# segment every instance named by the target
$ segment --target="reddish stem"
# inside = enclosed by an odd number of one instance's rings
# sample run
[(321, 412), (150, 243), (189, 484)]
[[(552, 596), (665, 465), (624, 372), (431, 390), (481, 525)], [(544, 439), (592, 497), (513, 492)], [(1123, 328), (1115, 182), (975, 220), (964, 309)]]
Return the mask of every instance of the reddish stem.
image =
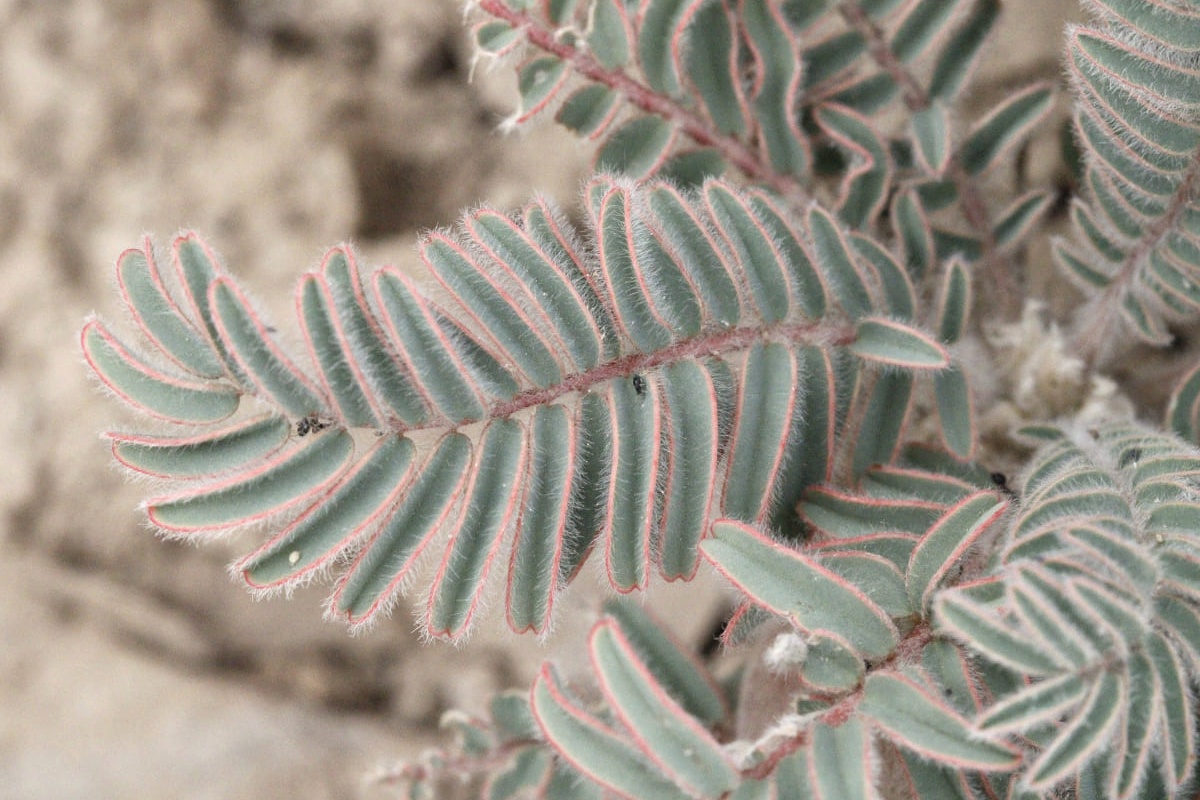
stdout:
[[(548, 404), (568, 394), (585, 391), (598, 384), (616, 378), (627, 377), (676, 361), (748, 349), (756, 343), (763, 341), (783, 341), (808, 344), (818, 343), (826, 347), (847, 346), (855, 340), (856, 330), (853, 325), (845, 323), (815, 322), (799, 323), (792, 322), (770, 326), (733, 328), (711, 332), (677, 342), (667, 347), (648, 353), (635, 353), (584, 372), (572, 374), (555, 386), (527, 390), (506, 401), (493, 405), (488, 412), (488, 418), (503, 418), (532, 407)], [(396, 433), (406, 433), (421, 429), (444, 427), (444, 421), (432, 421), (426, 425), (410, 426), (395, 425)]]

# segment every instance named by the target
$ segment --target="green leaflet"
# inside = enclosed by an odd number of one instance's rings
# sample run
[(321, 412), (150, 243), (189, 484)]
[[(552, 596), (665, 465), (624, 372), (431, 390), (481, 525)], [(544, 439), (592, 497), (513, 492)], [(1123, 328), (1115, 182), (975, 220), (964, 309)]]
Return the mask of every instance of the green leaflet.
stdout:
[(560, 404), (539, 407), (532, 423), (532, 438), (530, 442), (530, 481), (514, 543), (507, 591), (508, 621), (514, 631), (543, 630), (548, 623), (551, 602), (558, 582), (564, 547), (570, 535), (569, 497), (576, 469), (573, 459), (577, 457), (577, 429), (569, 411)]
[(710, 179), (719, 177), (727, 171), (729, 166), (719, 150), (712, 148), (700, 148), (696, 149), (681, 149), (663, 161), (657, 172), (657, 177), (683, 188), (693, 189), (700, 186)]
[(380, 441), (335, 488), (304, 512), (283, 531), (238, 563), (237, 567), (251, 586), (265, 588), (289, 582), (315, 568), (321, 568), (352, 544), (371, 524), (389, 511), (407, 486), (416, 448), (409, 439), (398, 437), (388, 437)]
[(519, 507), (521, 482), (518, 478), (524, 468), (525, 438), (521, 424), (510, 419), (500, 419), (489, 423), (477, 446), (470, 485), (465, 489), (465, 504), (460, 512), (460, 521), (452, 533), (445, 557), (431, 591), (427, 628), (435, 635), (454, 637), (461, 635), (468, 625), (475, 610), (492, 562), (504, 534), (514, 526)]
[(926, 170), (934, 175), (940, 175), (946, 167), (950, 154), (950, 129), (944, 106), (933, 104), (927, 108), (915, 113), (912, 118), (912, 136), (917, 154)]
[(682, 27), (685, 14), (692, 10), (693, 0), (647, 0), (641, 12), (637, 49), (640, 66), (650, 87), (661, 94), (672, 96), (680, 92), (680, 84), (675, 62), (681, 49)]
[(1172, 393), (1165, 420), (1168, 427), (1180, 437), (1194, 444), (1200, 444), (1200, 364), (1181, 376)]
[(606, 142), (597, 153), (594, 170), (598, 173), (609, 172), (623, 174), (636, 178), (647, 178), (663, 163), (674, 141), (675, 133), (670, 123), (657, 116), (641, 116), (624, 123), (611, 133)]
[(914, 610), (906, 594), (904, 577), (900, 569), (885, 554), (866, 551), (843, 550), (832, 546), (824, 551), (821, 564), (857, 586), (875, 603), (892, 617), (898, 619), (911, 616)]
[(815, 205), (808, 210), (807, 220), (813, 239), (814, 248), (819, 262), (824, 266), (830, 277), (834, 293), (841, 306), (853, 320), (869, 314), (874, 305), (868, 285), (847, 245), (840, 227), (826, 211)]
[(428, 411), (412, 380), (392, 357), (384, 343), (385, 335), (380, 325), (368, 311), (366, 293), (350, 251), (345, 248), (334, 248), (327, 254), (321, 270), (332, 296), (337, 327), (342, 337), (341, 345), (354, 356), (347, 360), (355, 364), (379, 401), (371, 404), (378, 416), (387, 416), (389, 412), (407, 424), (418, 424), (428, 418)]
[(786, 616), (799, 628), (810, 631), (828, 630), (841, 636), (864, 657), (875, 660), (885, 657), (898, 641), (897, 631), (885, 613), (854, 586), (823, 567), (809, 557), (769, 541), (745, 524), (729, 521), (719, 521), (713, 524), (713, 538), (702, 541), (701, 549), (718, 570), (756, 602), (779, 614)]
[(689, 795), (663, 776), (657, 767), (647, 762), (636, 749), (627, 743), (628, 738), (600, 723), (567, 696), (556, 673), (548, 664), (535, 681), (531, 695), (531, 704), (539, 726), (549, 742), (561, 756), (577, 770), (602, 786), (628, 797), (652, 797), (664, 800), (689, 800)]
[(476, 45), (481, 52), (493, 55), (502, 55), (520, 42), (520, 37), (518, 31), (505, 22), (494, 21), (481, 24), (474, 29), (474, 37)]
[(917, 193), (911, 190), (898, 193), (892, 204), (891, 214), (893, 227), (902, 244), (906, 265), (915, 280), (926, 274), (931, 268), (935, 258), (934, 242), (929, 222)]
[(961, 260), (955, 258), (947, 267), (939, 298), (937, 331), (941, 341), (950, 344), (957, 342), (963, 334), (972, 303), (971, 284), (969, 273)]
[(300, 291), (300, 315), (309, 346), (320, 368), (323, 387), (327, 395), (331, 397), (340, 418), (350, 426), (378, 426), (380, 421), (369, 399), (370, 390), (364, 387), (367, 380), (357, 362), (343, 358), (342, 344), (346, 337), (337, 328), (332, 309), (333, 303), (331, 290), (319, 275), (309, 275), (302, 279)]
[(631, 49), (627, 15), (624, 0), (595, 0), (591, 18), (591, 27), (587, 39), (589, 47), (603, 66), (609, 69), (616, 69), (625, 65), (631, 57)]
[(722, 184), (710, 183), (705, 188), (705, 196), (708, 206), (736, 260), (745, 267), (755, 305), (765, 321), (769, 323), (781, 321), (788, 314), (790, 293), (783, 257), (760, 223), (739, 196)]
[(497, 770), (493, 775), (487, 790), (487, 797), (500, 799), (517, 798), (542, 788), (552, 770), (553, 762), (549, 753), (542, 749), (531, 747), (520, 751), (507, 769)]
[(869, 119), (849, 109), (826, 105), (819, 109), (815, 115), (818, 122), (846, 154), (850, 164), (841, 185), (837, 210), (843, 222), (853, 228), (866, 229), (877, 216), (883, 207), (891, 180), (892, 164), (885, 144), (874, 129)]
[(613, 466), (613, 424), (604, 396), (597, 393), (588, 393), (582, 398), (576, 421), (576, 458), (569, 519), (569, 534), (563, 543), (564, 550), (559, 575), (563, 580), (573, 576), (589, 553), (597, 537), (610, 524), (607, 497)]
[(962, 501), (949, 511), (923, 538), (912, 554), (906, 576), (908, 595), (912, 607), (924, 615), (928, 615), (935, 590), (940, 582), (985, 530), (1003, 511), (1005, 506), (992, 492), (980, 492)]
[[(959, 772), (952, 768), (929, 762), (920, 756), (900, 750), (906, 776), (914, 791), (913, 796), (922, 800), (927, 798), (941, 800), (974, 800), (978, 796), (965, 794)], [(1035, 800), (1022, 797), (1021, 800)]]
[(870, 394), (860, 435), (854, 446), (853, 470), (856, 475), (860, 475), (874, 465), (890, 463), (894, 458), (912, 399), (913, 379), (910, 372), (883, 372), (879, 375)]
[(944, 348), (930, 337), (907, 326), (885, 319), (873, 318), (858, 320), (855, 342), (850, 345), (850, 351), (862, 359), (884, 365), (912, 370), (923, 369), (941, 369), (950, 365), (950, 356)]
[(436, 324), (428, 307), (415, 292), (409, 280), (396, 272), (382, 271), (376, 275), (376, 291), (395, 344), (414, 375), (420, 375), (419, 391), (449, 420), (456, 421), (479, 418), (483, 412), (482, 397), (459, 366), (450, 342)]
[(832, 444), (835, 439), (839, 410), (838, 406), (839, 374), (828, 352), (817, 347), (805, 347), (795, 355), (804, 388), (789, 435), (791, 451), (775, 481), (778, 502), (776, 511), (769, 521), (772, 527), (786, 536), (797, 536), (800, 524), (796, 510), (799, 498), (808, 487), (827, 481), (832, 467)]
[(162, 436), (158, 437), (113, 433), (108, 435), (113, 442), (113, 456), (125, 466), (140, 472), (161, 477), (189, 478), (211, 475), (240, 468), (273, 452), (283, 445), (291, 430), (291, 424), (281, 416), (263, 415), (193, 437)]
[(678, 192), (669, 186), (660, 186), (652, 191), (649, 201), (653, 217), (652, 225), (660, 234), (667, 249), (677, 255), (675, 259), (687, 272), (689, 279), (701, 301), (701, 305), (716, 322), (727, 325), (735, 325), (740, 319), (739, 296), (722, 249)]
[(698, 335), (703, 322), (700, 301), (687, 273), (680, 267), (664, 241), (652, 229), (639, 221), (634, 223), (630, 232), (635, 248), (638, 253), (639, 270), (666, 322), (680, 339)]
[(1027, 240), (1029, 232), (1051, 205), (1054, 198), (1047, 192), (1041, 191), (1034, 191), (1026, 194), (1016, 200), (1001, 213), (993, 231), (997, 246), (1004, 248), (1017, 246)]
[(666, 346), (672, 339), (671, 331), (659, 311), (639, 269), (640, 263), (635, 245), (630, 234), (631, 211), (628, 193), (624, 189), (602, 182), (593, 183), (602, 200), (596, 222), (599, 234), (600, 264), (619, 324), (625, 333), (639, 350), (652, 351)]
[[(796, 800), (815, 800), (817, 796), (810, 784), (811, 778), (807, 764), (807, 750), (800, 749), (781, 760), (775, 769), (773, 777), (777, 798), (792, 798)], [(749, 800), (759, 800), (757, 797)]]
[(729, 712), (726, 701), (721, 692), (690, 650), (676, 641), (669, 631), (653, 619), (638, 603), (625, 600), (611, 600), (604, 604), (604, 612), (616, 620), (623, 636), (627, 639), (656, 681), (687, 713), (710, 726), (715, 726), (724, 720)]
[(189, 379), (177, 378), (162, 372), (136, 355), (116, 339), (101, 322), (92, 319), (81, 332), (82, 348), (88, 363), (109, 389), (126, 401), (155, 416), (181, 422), (204, 423), (215, 422), (226, 418), (237, 409), (240, 393), (226, 384), (203, 383)]
[(749, 46), (761, 71), (756, 94), (751, 100), (773, 168), (782, 173), (800, 175), (807, 171), (808, 157), (797, 122), (797, 78), (802, 66), (794, 41), (789, 35), (778, 8), (764, 0), (746, 0), (739, 8)]
[(819, 798), (854, 800), (867, 800), (877, 796), (872, 783), (876, 772), (872, 764), (876, 759), (869, 729), (857, 715), (835, 727), (819, 722), (811, 728), (809, 753), (810, 773), (815, 776), (815, 789)]
[(436, 234), (427, 239), (422, 245), (422, 255), (439, 281), (464, 304), (467, 310), (517, 364), (532, 384), (541, 388), (560, 382), (564, 373), (552, 351), (553, 344), (546, 332), (548, 326), (539, 306), (524, 302), (523, 292), (514, 296), (486, 269), (455, 243)]
[(921, 666), (942, 688), (942, 693), (953, 707), (965, 715), (976, 715), (980, 709), (981, 700), (976, 693), (976, 677), (979, 673), (975, 664), (969, 660), (965, 651), (960, 647), (945, 639), (935, 638), (925, 645), (921, 653)]
[(985, 739), (971, 729), (963, 718), (912, 680), (892, 672), (877, 672), (868, 677), (858, 711), (885, 731), (899, 745), (926, 757), (955, 767), (985, 771), (1008, 771), (1018, 764), (1018, 755), (1010, 746)]
[(1004, 622), (990, 609), (959, 594), (942, 593), (934, 603), (934, 617), (940, 625), (992, 661), (1033, 676), (1048, 676), (1059, 672), (1059, 665), (1036, 643), (1029, 641), (1022, 631)]
[(1200, 72), (1179, 66), (1162, 58), (1157, 58), (1145, 52), (1138, 52), (1110, 36), (1093, 30), (1080, 28), (1075, 31), (1072, 41), (1085, 54), (1106, 70), (1122, 76), (1125, 80), (1142, 87), (1154, 87), (1154, 91), (1169, 101), (1178, 101), (1192, 106), (1200, 105)]
[(959, 6), (958, 0), (926, 0), (913, 6), (901, 24), (891, 42), (891, 49), (902, 62), (910, 62), (917, 58), (935, 39), (952, 18), (954, 12)]
[(577, 370), (588, 370), (600, 361), (600, 333), (590, 316), (584, 299), (577, 293), (568, 276), (560, 272), (551, 258), (543, 251), (511, 220), (497, 212), (477, 211), (465, 220), (464, 229), (487, 248), (493, 261), (512, 274), (534, 294), (542, 298), (541, 304)]
[(1129, 662), (1130, 688), (1122, 728), (1120, 732), (1124, 755), (1119, 764), (1116, 783), (1118, 796), (1126, 797), (1131, 795), (1138, 782), (1148, 770), (1154, 746), (1154, 728), (1158, 720), (1159, 709), (1155, 699), (1160, 696), (1161, 688), (1150, 658), (1144, 651), (1132, 654)]
[(1076, 125), (1091, 153), (1121, 181), (1127, 189), (1131, 188), (1153, 199), (1164, 201), (1172, 195), (1178, 184), (1177, 170), (1173, 168), (1165, 169), (1158, 165), (1151, 164), (1122, 142), (1112, 137), (1107, 126), (1085, 107), (1076, 112)]
[(1012, 149), (1051, 109), (1052, 93), (1048, 87), (1036, 85), (1028, 88), (1012, 97), (975, 126), (960, 148), (959, 157), (965, 169), (973, 175), (981, 174), (996, 164), (1001, 157)]
[(834, 694), (847, 692), (859, 685), (865, 673), (865, 664), (861, 656), (842, 639), (826, 631), (819, 631), (806, 636), (807, 653), (799, 671), (807, 686), (816, 691)]
[(191, 307), (207, 336), (219, 349), (226, 366), (230, 366), (228, 355), (221, 346), (213, 319), (208, 290), (220, 273), (214, 255), (195, 233), (190, 232), (176, 238), (172, 244), (173, 258), (181, 283)]
[(866, 114), (875, 113), (890, 102), (898, 92), (898, 86), (893, 77), (885, 72), (880, 72), (853, 83), (832, 95), (830, 100)]
[(292, 416), (299, 417), (326, 412), (326, 405), (319, 391), (270, 338), (268, 327), (249, 306), (247, 301), (228, 277), (217, 278), (209, 292), (218, 330), (225, 345), (237, 360), (243, 374), (247, 376), (255, 392), (268, 397)]
[(532, 713), (527, 693), (517, 690), (505, 690), (492, 695), (489, 705), (489, 713), (496, 728), (497, 738), (503, 742), (531, 738), (537, 735), (537, 725)]
[(667, 430), (669, 463), (665, 465), (667, 477), (660, 535), (662, 572), (667, 579), (688, 578), (694, 575), (699, 559), (698, 543), (704, 532), (718, 465), (718, 397), (710, 374), (698, 361), (682, 361), (663, 370), (661, 383), (668, 421)]
[(428, 457), (400, 505), (366, 545), (341, 581), (332, 601), (333, 612), (346, 616), (352, 624), (369, 620), (380, 606), (389, 602), (417, 556), (445, 519), (453, 502), (462, 490), (472, 449), (470, 440), (461, 434), (451, 433), (442, 438), (433, 454)]
[(639, 392), (632, 379), (613, 381), (610, 389), (609, 402), (611, 407), (613, 439), (613, 464), (608, 500), (610, 536), (607, 545), (607, 563), (610, 579), (618, 591), (626, 592), (646, 587), (661, 451), (661, 399), (656, 387), (651, 385)]
[(126, 302), (139, 325), (165, 354), (182, 367), (204, 378), (218, 378), (224, 374), (224, 366), (212, 347), (183, 316), (178, 306), (164, 285), (147, 240), (141, 249), (130, 249), (121, 254), (117, 263), (117, 280)]
[(805, 498), (804, 513), (809, 523), (829, 537), (848, 538), (882, 532), (903, 532), (922, 536), (935, 524), (944, 510), (942, 506), (924, 499), (855, 497), (838, 492), (826, 487), (818, 487), (809, 491)]
[(569, 229), (560, 217), (559, 213), (544, 200), (536, 200), (525, 207), (523, 215), (524, 226), (532, 242), (553, 261), (556, 269), (570, 281), (585, 303), (599, 332), (602, 359), (612, 359), (619, 350), (619, 341), (615, 325), (602, 300), (603, 290), (593, 274), (585, 270)]
[(977, 0), (969, 16), (947, 42), (935, 64), (929, 84), (929, 92), (932, 97), (944, 101), (949, 101), (957, 95), (965, 82), (969, 78), (993, 27), (1000, 14), (1001, 4), (998, 0)]
[(1162, 758), (1169, 785), (1176, 786), (1194, 770), (1196, 757), (1195, 719), (1195, 705), (1188, 687), (1187, 677), (1179, 658), (1174, 649), (1160, 632), (1149, 636), (1149, 655), (1162, 690), (1159, 696), (1159, 712), (1163, 749)]
[(466, 328), (443, 310), (430, 304), (430, 311), (438, 333), (443, 339), (446, 345), (460, 361), (459, 367), (472, 384), (489, 396), (501, 400), (511, 400), (518, 392), (520, 387), (515, 376), (504, 363), (488, 349), (486, 345)]
[(524, 121), (531, 118), (546, 108), (564, 85), (569, 75), (569, 68), (567, 63), (553, 56), (541, 56), (528, 61), (518, 69), (518, 89), (521, 100), (517, 120)]
[(974, 407), (970, 387), (965, 374), (956, 364), (938, 373), (934, 377), (937, 414), (942, 441), (950, 452), (961, 458), (968, 459), (972, 457), (977, 436), (974, 419)]
[(745, 101), (734, 68), (736, 53), (731, 11), (722, 4), (702, 3), (696, 12), (688, 32), (683, 54), (686, 72), (716, 129), (724, 134), (741, 136), (747, 128)]
[(788, 221), (773, 200), (764, 194), (758, 193), (751, 196), (750, 207), (756, 222), (777, 247), (777, 256), (791, 284), (793, 297), (802, 314), (810, 319), (819, 319), (826, 314), (826, 289), (822, 271), (817, 269), (806, 246), (798, 239), (794, 223)]
[(1127, 705), (1126, 686), (1112, 672), (1105, 672), (1093, 685), (1085, 702), (1085, 710), (1078, 714), (1042, 753), (1031, 766), (1027, 779), (1031, 787), (1037, 790), (1044, 790), (1059, 783), (1084, 761), (1093, 758), (1101, 748), (1109, 743), (1110, 729), (1117, 721), (1119, 711)]
[(609, 706), (629, 730), (645, 757), (654, 761), (673, 781), (694, 796), (716, 797), (735, 786), (738, 780), (737, 772), (712, 735), (662, 690), (615, 623), (610, 620), (599, 624), (592, 632), (590, 643), (592, 663)]
[(1177, 115), (1151, 107), (1152, 98), (1140, 86), (1130, 83), (1119, 74), (1105, 70), (1100, 64), (1088, 57), (1081, 47), (1071, 46), (1069, 52), (1071, 58), (1072, 76), (1079, 84), (1085, 99), (1105, 116), (1119, 123), (1122, 129), (1120, 135), (1141, 140), (1144, 146), (1154, 146), (1165, 153), (1186, 154), (1196, 146), (1200, 133), (1195, 124), (1179, 119)]
[(777, 343), (755, 345), (747, 355), (738, 403), (741, 412), (737, 418), (732, 440), (722, 506), (724, 515), (749, 522), (760, 521), (769, 509), (778, 476), (788, 457), (789, 432), (796, 417), (796, 406), (803, 392), (800, 387), (797, 361), (790, 349)]
[(1185, 50), (1200, 50), (1200, 15), (1187, 7), (1157, 0), (1092, 0), (1098, 5), (1106, 8), (1123, 23), (1134, 27), (1144, 35), (1159, 39), (1163, 44)]
[(866, 51), (866, 39), (857, 31), (847, 31), (829, 37), (806, 47), (802, 52), (805, 67), (804, 86), (806, 92), (811, 91), (825, 81), (846, 70)]
[(991, 706), (978, 722), (980, 729), (992, 733), (1001, 733), (1031, 729), (1037, 725), (1053, 722), (1076, 705), (1089, 689), (1089, 685), (1073, 672), (1065, 672), (1057, 676), (1032, 685), (1014, 694), (1008, 696)]
[(613, 120), (619, 108), (620, 96), (615, 92), (599, 84), (590, 84), (573, 91), (562, 104), (556, 114), (556, 121), (581, 136), (590, 138), (602, 134)]
[(305, 498), (314, 498), (317, 492), (342, 469), (352, 450), (351, 438), (341, 431), (320, 435), (311, 444), (290, 448), (260, 464), (255, 464), (244, 472), (222, 477), (219, 481), (188, 493), (148, 500), (146, 507), (151, 521), (164, 528), (181, 532), (220, 528), (232, 524), (243, 524), (263, 518)]

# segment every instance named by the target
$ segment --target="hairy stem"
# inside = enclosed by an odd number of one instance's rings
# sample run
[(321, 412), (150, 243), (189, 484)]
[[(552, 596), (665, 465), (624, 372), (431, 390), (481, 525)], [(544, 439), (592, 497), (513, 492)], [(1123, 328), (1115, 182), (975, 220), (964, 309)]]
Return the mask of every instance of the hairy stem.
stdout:
[[(615, 378), (628, 377), (676, 361), (745, 350), (761, 341), (783, 341), (800, 344), (819, 344), (825, 347), (847, 346), (855, 340), (857, 330), (851, 323), (818, 321), (802, 323), (791, 322), (771, 326), (735, 328), (719, 330), (677, 342), (667, 347), (648, 353), (634, 353), (614, 361), (602, 364), (588, 371), (567, 376), (562, 382), (554, 386), (527, 390), (506, 401), (494, 404), (488, 410), (488, 418), (504, 418), (529, 408), (547, 404), (572, 393), (583, 392), (598, 384)], [(424, 429), (444, 427), (444, 420), (434, 420), (418, 426), (393, 425), (393, 431), (402, 434)]]

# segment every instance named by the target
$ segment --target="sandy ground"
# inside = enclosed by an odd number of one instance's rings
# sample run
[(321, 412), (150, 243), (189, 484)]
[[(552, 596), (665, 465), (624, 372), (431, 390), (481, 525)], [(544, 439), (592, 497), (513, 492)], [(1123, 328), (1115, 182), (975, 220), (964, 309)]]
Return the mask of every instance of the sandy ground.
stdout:
[[(466, 650), (421, 646), (403, 612), (365, 636), (349, 638), (342, 626), (319, 620), (323, 587), (283, 601), (257, 603), (226, 577), (225, 566), (246, 541), (193, 546), (155, 541), (134, 509), (143, 492), (113, 471), (98, 432), (132, 421), (88, 382), (77, 348), (78, 327), (89, 311), (119, 317), (110, 277), (115, 256), (147, 232), (164, 246), (181, 227), (199, 229), (283, 324), (289, 324), (292, 283), (332, 244), (352, 239), (365, 263), (414, 265), (413, 243), (419, 229), (452, 222), (461, 208), (484, 201), (511, 208), (537, 189), (572, 203), (589, 152), (549, 124), (503, 139), (495, 126), (511, 105), (511, 75), (478, 73), (469, 83), (470, 57), (458, 5), (450, 0), (161, 0), (0, 0), (0, 545), (0, 798), (348, 798), (381, 796), (363, 780), (376, 766), (414, 755), (437, 740), (436, 721), (449, 706), (476, 708), (491, 689), (522, 685), (550, 648), (484, 629)], [(1004, 35), (987, 73), (993, 87), (1011, 86), (1039, 71), (1057, 75), (1058, 26), (1070, 0), (1011, 0)], [(690, 601), (679, 622), (684, 637), (696, 637), (706, 621)], [(581, 590), (562, 626), (568, 635), (590, 616)], [(661, 593), (668, 607), (680, 591)]]

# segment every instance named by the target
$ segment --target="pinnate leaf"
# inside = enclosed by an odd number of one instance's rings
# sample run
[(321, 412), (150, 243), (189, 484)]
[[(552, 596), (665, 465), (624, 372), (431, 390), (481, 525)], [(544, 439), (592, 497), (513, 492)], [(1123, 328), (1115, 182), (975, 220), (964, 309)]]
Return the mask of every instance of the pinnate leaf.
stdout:
[[(120, 264), (130, 286), (133, 323), (150, 343), (147, 353), (121, 344), (99, 320), (85, 326), (81, 343), (101, 381), (151, 414), (203, 430), (112, 436), (115, 456), (135, 470), (182, 483), (147, 503), (151, 519), (170, 531), (216, 533), (263, 521), (279, 526), (236, 567), (257, 591), (285, 589), (328, 571), (336, 577), (330, 613), (361, 626), (391, 606), (435, 540), (434, 576), (426, 598), (426, 630), (449, 639), (466, 636), (490, 576), (505, 570), (506, 611), (513, 629), (544, 631), (550, 623), (554, 598), (593, 552), (602, 553), (610, 584), (624, 592), (646, 587), (655, 571), (669, 579), (692, 578), (713, 513), (799, 533), (796, 503), (807, 487), (830, 478), (835, 442), (862, 363), (887, 364), (869, 401), (872, 436), (854, 455), (863, 469), (894, 457), (912, 394), (911, 370), (944, 368), (948, 357), (941, 344), (905, 320), (921, 318), (911, 282), (891, 256), (868, 236), (846, 234), (830, 213), (813, 205), (796, 221), (775, 196), (711, 179), (696, 191), (600, 177), (587, 188), (591, 223), (583, 243), (546, 201), (537, 200), (512, 216), (481, 208), (466, 215), (458, 228), (426, 235), (418, 247), (446, 299), (435, 303), (416, 279), (393, 269), (362, 271), (347, 246), (336, 247), (298, 285), (295, 304), (305, 351), (296, 355), (199, 238), (187, 233), (173, 247), (175, 283), (159, 278), (145, 248), (125, 254)], [(885, 653), (897, 635), (888, 617), (857, 584), (815, 568), (827, 593), (850, 592), (865, 628), (839, 634), (865, 653)], [(176, 315), (169, 326), (220, 367), (202, 375), (145, 322), (150, 311)], [(889, 540), (890, 563), (903, 563), (912, 544)], [(830, 295), (860, 318), (856, 328), (831, 310)], [(880, 599), (900, 614), (908, 611), (890, 592)], [(243, 397), (270, 410), (242, 414)]]

